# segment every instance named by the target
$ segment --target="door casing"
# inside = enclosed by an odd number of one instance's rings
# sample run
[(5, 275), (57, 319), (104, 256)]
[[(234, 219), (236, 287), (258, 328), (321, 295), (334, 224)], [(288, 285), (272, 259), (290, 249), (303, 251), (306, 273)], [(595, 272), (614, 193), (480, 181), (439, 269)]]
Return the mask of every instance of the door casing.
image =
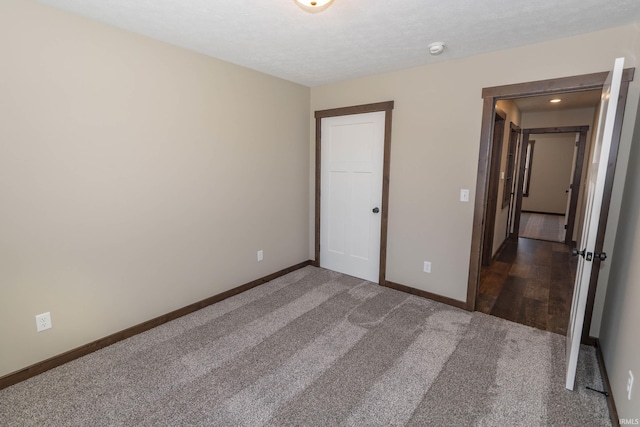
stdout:
[[(518, 156), (519, 148), (522, 144), (521, 131), (520, 127), (511, 122), (510, 125), (509, 147), (513, 146), (514, 151), (512, 153), (508, 150), (506, 175), (505, 179), (509, 178), (509, 163), (511, 162), (513, 168), (511, 171), (511, 184), (508, 189), (506, 184), (504, 192), (509, 191), (508, 198), (509, 198), (508, 209), (507, 227), (505, 235), (505, 241), (508, 239), (514, 239), (515, 229), (513, 228), (515, 219), (516, 212), (515, 212), (518, 170), (518, 160), (523, 158), (522, 156)], [(510, 155), (514, 157), (513, 159), (509, 159)]]
[(489, 181), (488, 185), (486, 219), (484, 232), (482, 256), (482, 265), (486, 266), (490, 265), (493, 258), (493, 244), (497, 211), (498, 198), (500, 178), (501, 156), (504, 139), (504, 132), (506, 124), (506, 113), (496, 110), (494, 117), (492, 137), (492, 151), (499, 154), (496, 156), (492, 156), (489, 172)]
[[(576, 76), (484, 88), (482, 92), (483, 107), (477, 179), (473, 221), (466, 309), (475, 312), (479, 283), (483, 238), (486, 215), (486, 209), (491, 157), (492, 130), (495, 111), (495, 104), (497, 100), (598, 89), (602, 88), (609, 72), (601, 72)], [(604, 197), (596, 243), (595, 252), (602, 252), (616, 164), (629, 85), (634, 76), (635, 68), (624, 69), (614, 128), (614, 132), (606, 176)], [(600, 260), (596, 260), (590, 283), (582, 338), (584, 342), (590, 343), (589, 330), (593, 312)]]
[(322, 141), (321, 122), (323, 118), (385, 111), (383, 173), (382, 186), (381, 221), (380, 246), (380, 258), (378, 284), (386, 286), (386, 258), (389, 197), (389, 184), (391, 137), (392, 111), (394, 107), (394, 101), (383, 102), (347, 107), (315, 111), (315, 134), (316, 138), (315, 157), (315, 255), (314, 266), (320, 267), (320, 235), (321, 213), (321, 168), (322, 162), (321, 153)]

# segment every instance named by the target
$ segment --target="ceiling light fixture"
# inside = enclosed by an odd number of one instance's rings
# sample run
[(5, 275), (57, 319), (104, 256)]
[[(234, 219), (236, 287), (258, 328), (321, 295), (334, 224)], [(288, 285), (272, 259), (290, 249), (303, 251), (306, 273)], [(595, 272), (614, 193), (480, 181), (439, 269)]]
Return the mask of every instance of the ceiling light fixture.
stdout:
[(558, 98), (554, 98), (556, 99), (552, 99), (548, 102), (553, 103), (560, 103), (562, 100)]
[(443, 52), (445, 47), (444, 43), (440, 42), (435, 42), (430, 44), (429, 43), (428, 50), (429, 48), (429, 53), (434, 56), (439, 55)]
[(326, 9), (332, 4), (334, 0), (294, 0), (295, 3), (302, 9), (306, 11), (311, 13), (315, 13), (320, 12)]

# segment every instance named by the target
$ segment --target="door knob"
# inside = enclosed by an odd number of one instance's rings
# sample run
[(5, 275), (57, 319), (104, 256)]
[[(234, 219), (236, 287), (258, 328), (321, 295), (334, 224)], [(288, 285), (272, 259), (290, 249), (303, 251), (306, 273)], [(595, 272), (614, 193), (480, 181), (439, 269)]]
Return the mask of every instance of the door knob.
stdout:
[(599, 253), (594, 253), (588, 252), (584, 249), (580, 251), (575, 248), (572, 251), (572, 255), (575, 256), (579, 255), (585, 257), (586, 261), (591, 261), (593, 256), (603, 261), (607, 259), (607, 255), (605, 252)]
[(575, 247), (572, 251), (572, 255), (574, 256), (578, 256), (579, 255), (584, 257), (586, 249), (584, 249), (580, 251), (576, 248)]
[(594, 256), (598, 258), (602, 261), (606, 260), (607, 258), (607, 254), (604, 252), (600, 253), (594, 253)]
[(373, 208), (372, 212), (375, 213), (379, 213), (379, 211), (380, 211), (378, 207), (374, 207), (376, 208)]

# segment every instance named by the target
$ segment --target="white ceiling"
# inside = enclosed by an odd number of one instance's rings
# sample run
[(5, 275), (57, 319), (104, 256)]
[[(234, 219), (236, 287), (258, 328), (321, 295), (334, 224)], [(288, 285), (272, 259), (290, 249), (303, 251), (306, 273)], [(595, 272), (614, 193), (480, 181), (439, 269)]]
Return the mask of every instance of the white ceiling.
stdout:
[[(325, 11), (315, 14), (304, 12), (290, 0), (38, 0), (44, 3), (169, 43), (308, 86), (314, 86), (456, 58), (599, 30), (640, 21), (640, 0), (337, 0)], [(441, 56), (431, 58), (426, 47), (434, 41), (445, 41), (447, 48)]]
[[(582, 91), (550, 95), (546, 95), (518, 98), (513, 99), (518, 108), (522, 112), (553, 111), (584, 108), (595, 108), (600, 102), (602, 90), (590, 90), (588, 91)], [(556, 99), (561, 99), (561, 103), (550, 103), (549, 100)]]

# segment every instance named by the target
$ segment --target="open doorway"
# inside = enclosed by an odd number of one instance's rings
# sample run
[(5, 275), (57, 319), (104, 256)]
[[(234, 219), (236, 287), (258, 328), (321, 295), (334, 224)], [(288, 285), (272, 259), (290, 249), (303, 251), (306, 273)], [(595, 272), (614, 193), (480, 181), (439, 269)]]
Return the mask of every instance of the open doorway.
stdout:
[(583, 217), (585, 192), (582, 183), (588, 170), (584, 166), (586, 153), (592, 142), (589, 125), (577, 126), (557, 126), (558, 122), (565, 122), (581, 121), (587, 123), (595, 119), (598, 111), (600, 92), (595, 90), (580, 94), (581, 102), (571, 102), (575, 94), (567, 94), (563, 96), (567, 103), (567, 108), (560, 110), (544, 110), (544, 114), (523, 112), (524, 124), (555, 123), (554, 127), (528, 128), (522, 130), (522, 149), (521, 156), (522, 182), (518, 188), (514, 223), (519, 225), (515, 233), (520, 237), (570, 244), (577, 241), (581, 231), (576, 225), (576, 219)]
[[(486, 262), (483, 254), (476, 309), (481, 312), (551, 332), (565, 334), (569, 321), (576, 262), (571, 256), (573, 232), (579, 198), (584, 192), (581, 187), (584, 157), (590, 124), (594, 121), (600, 99), (600, 90), (583, 92), (496, 101), (496, 110), (507, 111), (511, 124), (512, 133), (522, 125), (516, 139), (512, 134), (508, 142), (515, 147), (492, 151), (504, 162), (492, 161), (490, 176), (499, 176), (503, 180), (502, 215), (495, 215), (487, 208), (487, 229), (493, 223), (500, 227), (501, 218), (508, 214), (507, 221), (513, 218), (513, 226), (507, 225), (507, 233), (494, 236), (494, 243), (500, 243), (500, 248)], [(494, 138), (502, 133), (494, 121)], [(561, 99), (562, 103), (549, 103), (550, 99)], [(489, 186), (489, 195), (494, 188)]]
[[(572, 233), (567, 232), (563, 243), (518, 238), (522, 203), (517, 198), (517, 191), (522, 189), (525, 169), (524, 156), (528, 147), (523, 138), (523, 131), (517, 144), (518, 158), (518, 176), (514, 181), (511, 199), (516, 198), (516, 206), (510, 206), (505, 218), (507, 231), (500, 245), (493, 241), (493, 246), (499, 248), (491, 254), (491, 263), (481, 268), (485, 261), (486, 225), (497, 219), (487, 217), (490, 185), (491, 166), (496, 163), (495, 156), (499, 154), (503, 159), (507, 158), (506, 154), (492, 152), (494, 132), (494, 117), (500, 101), (515, 103), (521, 101), (542, 102), (549, 103), (550, 95), (569, 94), (588, 95), (589, 91), (600, 91), (607, 73), (599, 73), (588, 75), (490, 88), (483, 90), (484, 105), (479, 167), (468, 293), (469, 309), (489, 312), (514, 321), (564, 334), (569, 315), (575, 268), (575, 261), (570, 256), (571, 245), (565, 243), (574, 240), (582, 222), (579, 207), (573, 224), (577, 224)], [(514, 123), (522, 128), (550, 128), (570, 124), (566, 122), (559, 124), (552, 122), (531, 124), (531, 117), (542, 115), (542, 111), (532, 112), (529, 121)], [(628, 83), (633, 78), (633, 70), (627, 70), (620, 98), (617, 122), (621, 123), (627, 93)], [(585, 323), (585, 332), (589, 328), (595, 294), (596, 277), (592, 279)], [(620, 137), (620, 125), (614, 135), (611, 158), (614, 166)], [(570, 123), (574, 126), (590, 126), (593, 122), (597, 106), (591, 104), (591, 119)], [(608, 209), (601, 215), (602, 231), (596, 246), (602, 246)], [(613, 167), (607, 174), (606, 191), (610, 194), (613, 178)], [(481, 291), (481, 282), (490, 279), (493, 283), (483, 289), (492, 298), (486, 298)], [(498, 173), (502, 175), (506, 171), (503, 163)], [(562, 311), (566, 312), (566, 320), (560, 319)], [(561, 281), (567, 284), (563, 287), (556, 285)], [(567, 190), (565, 181), (563, 191)]]

